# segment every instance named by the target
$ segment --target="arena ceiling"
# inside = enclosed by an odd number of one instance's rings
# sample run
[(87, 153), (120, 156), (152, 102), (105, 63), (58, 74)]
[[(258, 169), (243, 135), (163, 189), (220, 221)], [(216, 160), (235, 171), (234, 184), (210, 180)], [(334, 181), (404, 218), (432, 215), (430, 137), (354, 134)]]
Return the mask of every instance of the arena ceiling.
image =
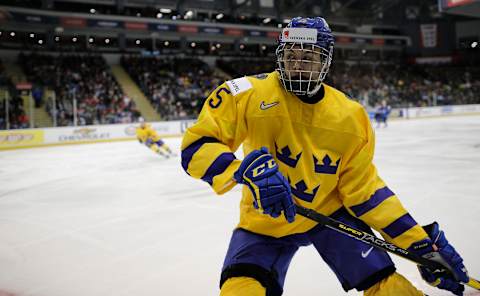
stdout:
[[(70, 3), (86, 5), (100, 5), (113, 7), (120, 11), (127, 7), (135, 7), (157, 9), (171, 9), (181, 14), (189, 10), (213, 14), (221, 12), (234, 18), (240, 16), (266, 18), (281, 20), (295, 16), (324, 16), (330, 20), (347, 21), (351, 24), (382, 23), (402, 24), (407, 19), (412, 20), (416, 19), (425, 20), (446, 17), (439, 10), (438, 0), (180, 0), (176, 1), (172, 0), (44, 0), (40, 1), (28, 0), (3, 0), (4, 5), (23, 6), (41, 2), (44, 8), (53, 8)], [(439, 0), (442, 1), (469, 2), (469, 6), (456, 6), (444, 11), (451, 18), (456, 18), (461, 14), (476, 17), (480, 16), (480, 0)]]

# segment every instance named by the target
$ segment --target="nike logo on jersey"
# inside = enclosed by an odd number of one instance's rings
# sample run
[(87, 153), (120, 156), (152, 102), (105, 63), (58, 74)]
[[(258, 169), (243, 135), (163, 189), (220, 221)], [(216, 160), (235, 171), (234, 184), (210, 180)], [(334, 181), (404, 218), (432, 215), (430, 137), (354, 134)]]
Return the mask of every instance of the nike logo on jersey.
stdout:
[(374, 247), (372, 247), (365, 252), (362, 251), (361, 254), (362, 258), (364, 258), (368, 257), (371, 252), (372, 251)]
[(278, 100), (277, 102), (275, 102), (271, 103), (267, 104), (266, 105), (264, 101), (262, 101), (260, 105), (260, 109), (262, 110), (266, 110), (279, 104)]

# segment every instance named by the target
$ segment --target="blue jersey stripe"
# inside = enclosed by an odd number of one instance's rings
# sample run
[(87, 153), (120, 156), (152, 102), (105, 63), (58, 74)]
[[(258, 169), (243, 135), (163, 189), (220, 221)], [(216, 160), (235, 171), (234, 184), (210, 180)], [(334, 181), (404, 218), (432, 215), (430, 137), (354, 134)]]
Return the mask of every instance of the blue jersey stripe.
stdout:
[(368, 200), (358, 205), (356, 205), (349, 208), (354, 212), (357, 217), (359, 217), (376, 207), (382, 202), (386, 199), (394, 195), (395, 195), (388, 187), (385, 187), (378, 189)]
[(188, 166), (193, 156), (201, 147), (203, 145), (207, 143), (214, 143), (221, 142), (215, 138), (211, 137), (203, 137), (198, 140), (194, 142), (184, 149), (181, 154), (182, 160), (182, 166), (184, 170), (188, 173)]
[(382, 229), (386, 234), (392, 238), (394, 238), (402, 234), (410, 229), (416, 225), (417, 225), (417, 222), (407, 213), (396, 220), (386, 227)]
[(209, 167), (202, 178), (201, 179), (211, 185), (213, 184), (213, 178), (218, 175), (224, 172), (227, 168), (236, 158), (234, 154), (232, 153), (222, 153), (222, 154), (215, 159), (215, 160)]

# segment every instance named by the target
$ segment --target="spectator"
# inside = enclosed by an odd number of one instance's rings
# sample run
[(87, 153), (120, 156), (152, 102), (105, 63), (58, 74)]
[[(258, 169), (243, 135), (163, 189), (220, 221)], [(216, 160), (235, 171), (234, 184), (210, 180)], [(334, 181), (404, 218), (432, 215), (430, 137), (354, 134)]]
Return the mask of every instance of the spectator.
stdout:
[[(28, 55), (20, 54), (19, 61), (31, 82), (37, 85), (54, 89), (56, 96), (57, 126), (73, 125), (73, 115), (75, 103), (77, 110), (77, 125), (107, 124), (116, 123), (126, 123), (135, 122), (140, 115), (133, 101), (124, 99), (124, 95), (119, 85), (111, 73), (105, 60), (99, 55), (66, 55), (52, 56), (33, 53)], [(54, 116), (53, 102), (47, 105), (47, 110), (52, 117)]]
[(222, 80), (219, 76), (214, 74), (211, 68), (206, 64), (198, 59), (190, 58), (178, 59), (180, 58), (164, 58), (131, 56), (127, 57), (123, 56), (121, 60), (122, 65), (136, 82), (163, 119), (168, 120), (190, 118), (195, 118), (198, 114), (199, 110), (208, 91)]

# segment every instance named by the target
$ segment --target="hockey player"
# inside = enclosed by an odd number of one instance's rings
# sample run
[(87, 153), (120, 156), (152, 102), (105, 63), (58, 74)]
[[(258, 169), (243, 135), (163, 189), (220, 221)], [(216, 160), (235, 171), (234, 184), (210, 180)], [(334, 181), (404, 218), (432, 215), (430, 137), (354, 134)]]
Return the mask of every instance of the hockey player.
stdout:
[(388, 119), (388, 115), (389, 117), (391, 111), (391, 107), (387, 104), (386, 100), (382, 100), (380, 104), (375, 111), (375, 118), (377, 125), (376, 127), (379, 128), (381, 127), (381, 123), (385, 124), (384, 125), (384, 127), (387, 127), (388, 125), (387, 123)]
[[(346, 97), (344, 93), (324, 83), (332, 59), (334, 38), (325, 20), (321, 17), (311, 18), (296, 17), (281, 32), (276, 52), (278, 69), (272, 73), (230, 80), (219, 86), (207, 99), (196, 123), (187, 130), (182, 143), (182, 166), (189, 175), (207, 182), (217, 194), (224, 194), (237, 184), (244, 184), (238, 226), (233, 232), (222, 270), (220, 284), (222, 296), (243, 295), (255, 296), (281, 295), (289, 263), (300, 246), (312, 245), (337, 276), (345, 291), (356, 289), (367, 295), (410, 296), (423, 294), (395, 270), (394, 264), (387, 253), (317, 224), (302, 216), (296, 216), (294, 204), (302, 205), (365, 231), (371, 231), (370, 227), (379, 231), (386, 240), (422, 256), (434, 256), (450, 267), (450, 273), (437, 273), (421, 267), (421, 276), (434, 286), (462, 296), (463, 285), (468, 279), (462, 259), (448, 241), (436, 222), (424, 227), (419, 225), (378, 175), (372, 162), (375, 144), (374, 135), (368, 116), (362, 106)], [(237, 159), (233, 153), (242, 143), (245, 156), (243, 160)]]
[(144, 144), (156, 153), (168, 158), (175, 155), (171, 150), (164, 142), (153, 128), (147, 123), (145, 121), (141, 116), (138, 121), (141, 124), (136, 129), (136, 134), (138, 141), (142, 144)]

